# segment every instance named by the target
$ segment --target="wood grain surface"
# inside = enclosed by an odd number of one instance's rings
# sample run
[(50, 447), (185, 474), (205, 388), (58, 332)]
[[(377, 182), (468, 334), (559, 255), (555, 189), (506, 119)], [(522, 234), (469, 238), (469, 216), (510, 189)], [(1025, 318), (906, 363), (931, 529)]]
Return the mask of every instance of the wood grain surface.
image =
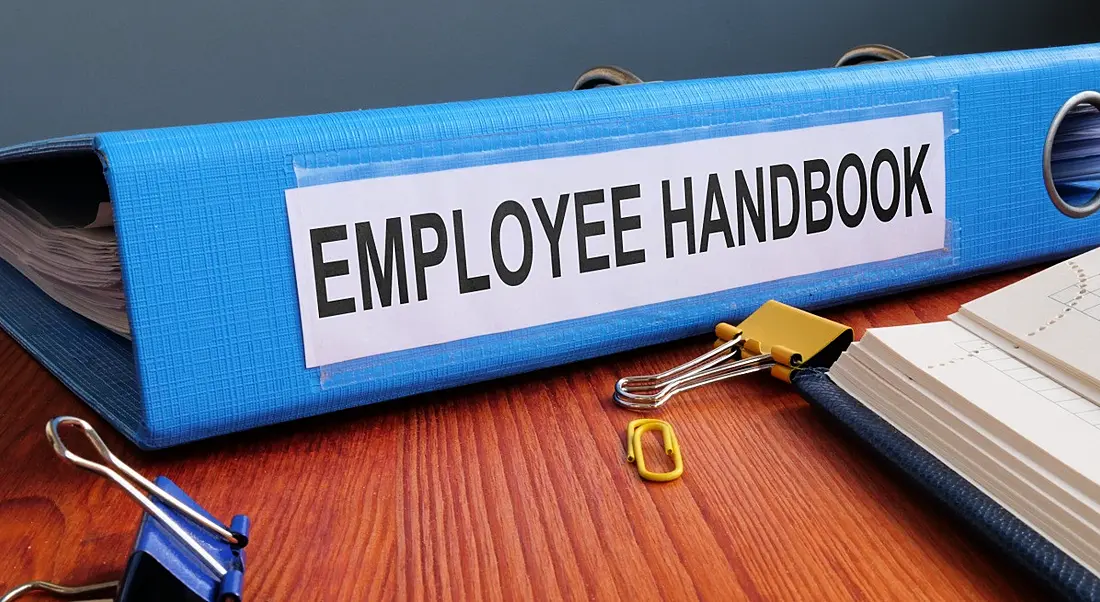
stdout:
[[(245, 588), (248, 600), (639, 600), (662, 599), (755, 600), (1037, 600), (1051, 594), (817, 410), (812, 410), (786, 385), (759, 375), (702, 388), (675, 398), (661, 416), (676, 428), (685, 458), (684, 477), (668, 484), (643, 482), (624, 460), (625, 424), (636, 416), (613, 405), (609, 396), (616, 377), (657, 371), (709, 349), (709, 339), (701, 338), (498, 381), (281, 425), (156, 453), (141, 453), (95, 416), (11, 339), (0, 338), (0, 590), (36, 578), (76, 585), (119, 575), (140, 516), (137, 506), (111, 483), (58, 460), (45, 440), (43, 426), (52, 416), (74, 415), (90, 419), (117, 454), (147, 476), (166, 474), (219, 518), (247, 512), (254, 523)], [(857, 329), (944, 319), (959, 304), (1007, 284), (1033, 269), (839, 308), (825, 314)], [(647, 457), (660, 461), (656, 435), (650, 435)]]

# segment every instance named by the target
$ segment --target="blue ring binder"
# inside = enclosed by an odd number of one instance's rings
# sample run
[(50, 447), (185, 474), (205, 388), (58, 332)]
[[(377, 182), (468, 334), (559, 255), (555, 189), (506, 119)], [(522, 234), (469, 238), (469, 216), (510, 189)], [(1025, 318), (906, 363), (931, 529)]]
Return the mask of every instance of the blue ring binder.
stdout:
[[(527, 371), (706, 332), (717, 321), (739, 319), (769, 298), (811, 309), (1063, 256), (1100, 244), (1097, 216), (1070, 220), (1051, 203), (1042, 176), (1044, 140), (1051, 121), (1068, 98), (1100, 82), (1100, 44), (1071, 47), (891, 61), (851, 68), (669, 82), (425, 106), (88, 135), (32, 143), (0, 150), (0, 162), (10, 167), (77, 154), (99, 160), (113, 208), (132, 344), (57, 306), (7, 264), (0, 265), (0, 325), (89, 404), (141, 447), (159, 448), (360, 405)], [(712, 132), (773, 131), (897, 115), (938, 102), (949, 130), (945, 142), (947, 243), (938, 253), (763, 283), (707, 295), (312, 369), (304, 368), (302, 331), (290, 244), (285, 191), (301, 186), (308, 169), (328, 169), (329, 181), (390, 175), (413, 164), (423, 170), (529, 160), (551, 152), (574, 157), (638, 143), (655, 146)], [(1052, 152), (1054, 177), (1070, 172), (1080, 196), (1088, 195), (1088, 157), (1073, 157)]]

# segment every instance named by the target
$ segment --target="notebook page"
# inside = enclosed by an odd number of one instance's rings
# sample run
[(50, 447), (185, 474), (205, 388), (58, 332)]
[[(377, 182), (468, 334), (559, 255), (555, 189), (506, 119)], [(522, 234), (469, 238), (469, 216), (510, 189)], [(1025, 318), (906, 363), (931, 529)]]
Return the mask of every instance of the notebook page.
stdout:
[(1077, 373), (1068, 371), (1056, 364), (1052, 363), (1045, 358), (1017, 345), (996, 332), (973, 320), (963, 315), (957, 313), (949, 316), (950, 320), (1031, 367), (1039, 372), (1094, 403), (1100, 406), (1100, 387), (1094, 386), (1090, 380), (1078, 377)]
[(1061, 263), (995, 292), (961, 306), (959, 314), (992, 331), (1010, 342), (1084, 381), (1092, 387), (1100, 389), (1100, 248)]
[(868, 330), (861, 343), (862, 347), (926, 389), (957, 411), (1090, 498), (1100, 500), (1100, 423), (1100, 408), (953, 323), (938, 323)]

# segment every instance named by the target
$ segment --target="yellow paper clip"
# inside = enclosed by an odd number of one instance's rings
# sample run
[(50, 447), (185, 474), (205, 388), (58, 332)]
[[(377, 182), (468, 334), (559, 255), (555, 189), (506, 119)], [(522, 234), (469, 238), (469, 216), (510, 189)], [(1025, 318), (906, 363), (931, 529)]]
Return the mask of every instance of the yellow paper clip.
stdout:
[[(656, 419), (638, 419), (630, 422), (627, 428), (627, 462), (636, 463), (639, 474), (643, 479), (658, 482), (666, 482), (679, 478), (683, 472), (683, 462), (681, 452), (677, 440), (670, 424)], [(645, 464), (642, 448), (642, 437), (645, 432), (658, 429), (662, 431), (665, 451), (673, 460), (675, 466), (671, 471), (660, 473), (650, 472)]]
[(853, 340), (851, 328), (773, 300), (766, 303), (737, 326), (721, 323), (714, 329), (718, 339), (713, 350), (659, 374), (621, 378), (615, 385), (614, 401), (621, 406), (636, 411), (646, 411), (658, 409), (674, 395), (697, 387), (742, 375), (767, 370), (775, 377), (789, 383), (792, 370), (797, 368), (831, 365)]

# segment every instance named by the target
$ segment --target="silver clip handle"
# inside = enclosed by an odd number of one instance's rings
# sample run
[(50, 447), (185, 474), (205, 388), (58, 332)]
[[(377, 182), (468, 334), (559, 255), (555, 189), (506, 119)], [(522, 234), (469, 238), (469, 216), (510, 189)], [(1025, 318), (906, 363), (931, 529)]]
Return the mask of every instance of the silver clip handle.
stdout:
[[(229, 571), (164, 511), (139, 490), (139, 486), (190, 519), (233, 544), (238, 543), (238, 538), (225, 527), (214, 522), (189, 507), (138, 473), (115, 456), (88, 422), (74, 417), (58, 417), (47, 423), (46, 434), (56, 453), (62, 458), (84, 469), (108, 478), (124, 489), (146, 512), (152, 515), (194, 553), (198, 556), (201, 561), (220, 578), (224, 578)], [(99, 454), (109, 463), (131, 479), (133, 483), (108, 466), (89, 460), (70, 451), (61, 440), (59, 430), (60, 426), (75, 426), (80, 428)]]
[(650, 375), (625, 377), (616, 382), (613, 399), (619, 406), (636, 411), (652, 411), (661, 407), (674, 395), (698, 387), (738, 376), (769, 369), (775, 363), (771, 355), (761, 355), (738, 359), (743, 343), (743, 337), (738, 335), (712, 350), (689, 361), (658, 374)]
[[(0, 602), (11, 602), (25, 595), (37, 592), (44, 592), (68, 599), (75, 599), (86, 594), (108, 594), (114, 596), (120, 582), (115, 581), (76, 587), (68, 587), (42, 581), (34, 581), (19, 586), (0, 597)], [(111, 602), (112, 598), (94, 600), (81, 598), (87, 602)]]

